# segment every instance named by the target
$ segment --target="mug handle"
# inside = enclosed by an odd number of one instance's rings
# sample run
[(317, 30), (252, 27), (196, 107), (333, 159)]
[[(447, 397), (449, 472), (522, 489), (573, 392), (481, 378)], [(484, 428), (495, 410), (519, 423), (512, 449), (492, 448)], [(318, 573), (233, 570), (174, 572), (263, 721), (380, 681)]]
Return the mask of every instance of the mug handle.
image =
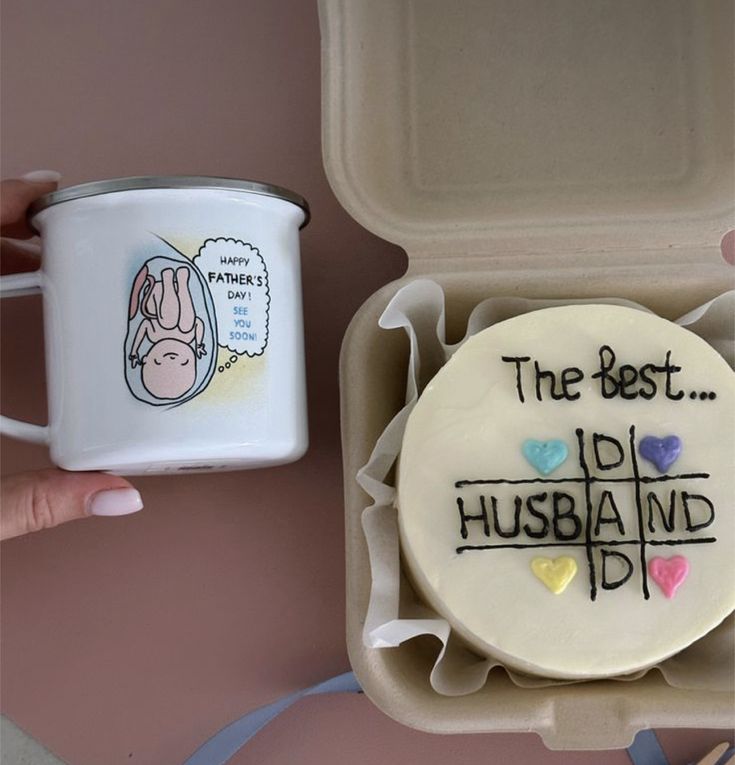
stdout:
[[(5, 276), (0, 279), (0, 298), (25, 296), (40, 293), (42, 286), (42, 274), (40, 270), (31, 272)], [(17, 420), (0, 415), (0, 433), (5, 435), (34, 443), (49, 444), (49, 429), (47, 425), (40, 425)]]

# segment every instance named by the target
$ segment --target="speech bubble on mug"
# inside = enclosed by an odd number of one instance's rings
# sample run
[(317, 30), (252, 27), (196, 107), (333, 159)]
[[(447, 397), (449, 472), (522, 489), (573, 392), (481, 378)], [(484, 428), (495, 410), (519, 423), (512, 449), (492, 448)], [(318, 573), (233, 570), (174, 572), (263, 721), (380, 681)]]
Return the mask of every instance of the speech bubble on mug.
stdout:
[(270, 297), (267, 267), (257, 248), (248, 243), (231, 238), (207, 238), (193, 259), (208, 285), (214, 302), (217, 319), (218, 344), (237, 354), (252, 357), (262, 355), (268, 342), (268, 328)]

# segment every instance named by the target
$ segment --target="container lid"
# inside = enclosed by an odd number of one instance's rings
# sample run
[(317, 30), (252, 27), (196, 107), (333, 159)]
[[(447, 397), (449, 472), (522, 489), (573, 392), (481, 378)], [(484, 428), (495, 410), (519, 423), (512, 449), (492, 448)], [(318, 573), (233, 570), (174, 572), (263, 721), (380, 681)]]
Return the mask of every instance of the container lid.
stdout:
[(468, 0), (462, 3), (428, 0), (397, 3), (392, 0), (320, 0), (323, 53), (323, 153), (328, 178), (340, 202), (365, 228), (407, 249), (410, 258), (492, 258), (523, 253), (528, 268), (571, 253), (630, 266), (644, 262), (719, 263), (719, 240), (733, 224), (735, 196), (732, 4), (724, 2), (663, 2), (639, 3), (515, 0)]
[(296, 193), (281, 187), (249, 180), (203, 176), (140, 176), (105, 180), (81, 184), (61, 189), (42, 196), (31, 205), (28, 216), (32, 218), (41, 211), (51, 206), (76, 199), (130, 190), (153, 189), (207, 189), (240, 191), (282, 199), (300, 207), (306, 215), (300, 229), (308, 224), (310, 217), (309, 206), (305, 199)]

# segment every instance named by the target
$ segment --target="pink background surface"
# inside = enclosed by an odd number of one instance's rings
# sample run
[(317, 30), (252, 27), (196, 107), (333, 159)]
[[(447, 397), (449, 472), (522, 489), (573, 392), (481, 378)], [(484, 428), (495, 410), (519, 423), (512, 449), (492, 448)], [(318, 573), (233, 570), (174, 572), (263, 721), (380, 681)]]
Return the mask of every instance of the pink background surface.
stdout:
[[(360, 228), (339, 206), (326, 181), (321, 162), (319, 29), (315, 3), (302, 0), (221, 0), (217, 2), (77, 0), (2, 0), (2, 176), (8, 177), (44, 167), (61, 171), (64, 185), (107, 177), (142, 174), (208, 174), (260, 179), (295, 189), (310, 201), (314, 218), (302, 237), (311, 449), (301, 462), (282, 468), (219, 475), (136, 479), (146, 505), (144, 512), (127, 518), (89, 520), (2, 544), (2, 711), (73, 765), (179, 763), (218, 728), (247, 711), (294, 690), (348, 669), (344, 637), (343, 505), (339, 439), (337, 359), (341, 337), (352, 314), (373, 291), (405, 270), (404, 253)], [(363, 696), (306, 699), (264, 730), (233, 763), (520, 763), (627, 763), (626, 753), (548, 753), (534, 734), (440, 737), (412, 731), (388, 719)], [(2, 411), (39, 422), (45, 417), (40, 303), (25, 297), (3, 305)], [(673, 765), (690, 761), (730, 735), (725, 731), (674, 731), (660, 733)], [(3, 473), (47, 466), (45, 448), (3, 440)]]

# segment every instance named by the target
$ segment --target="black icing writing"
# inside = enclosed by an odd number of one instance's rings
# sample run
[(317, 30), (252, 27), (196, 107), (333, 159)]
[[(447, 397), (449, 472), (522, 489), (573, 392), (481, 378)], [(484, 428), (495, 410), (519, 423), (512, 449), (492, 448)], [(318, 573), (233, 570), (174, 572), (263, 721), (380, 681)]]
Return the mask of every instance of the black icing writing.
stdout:
[[(553, 492), (553, 527), (556, 538), (563, 540), (572, 540), (578, 538), (582, 531), (582, 522), (579, 516), (574, 513), (575, 503), (573, 496), (563, 492)], [(572, 527), (569, 531), (568, 527), (571, 521)], [(568, 528), (566, 532), (562, 526), (562, 524)]]
[(671, 361), (671, 351), (666, 351), (664, 364), (647, 363), (639, 367), (628, 364), (621, 364), (615, 374), (616, 354), (609, 345), (602, 345), (599, 350), (599, 370), (590, 376), (594, 379), (600, 379), (600, 395), (607, 400), (618, 397), (629, 400), (640, 398), (651, 400), (659, 394), (660, 382), (655, 375), (664, 375), (664, 396), (671, 400), (681, 400), (685, 395), (683, 390), (674, 390), (672, 379), (674, 374), (681, 372), (682, 368)]
[(457, 504), (459, 512), (461, 525), (460, 532), (463, 539), (467, 539), (469, 533), (467, 527), (468, 521), (482, 521), (485, 535), (489, 537), (489, 527), (487, 513), (484, 501), (481, 502), (481, 512), (478, 514), (468, 514), (464, 512), (464, 501), (461, 497), (457, 497)]
[[(587, 542), (541, 542), (537, 543), (512, 543), (469, 545), (463, 545), (456, 548), (456, 552), (460, 554), (469, 551), (491, 550), (498, 549), (525, 549), (548, 548), (587, 547)], [(648, 540), (647, 544), (653, 546), (672, 546), (709, 544), (717, 542), (717, 537), (703, 537), (691, 539)], [(595, 540), (589, 543), (593, 549), (602, 546), (638, 545), (640, 541), (636, 539), (628, 540)]]
[[(512, 538), (517, 536), (520, 532), (520, 516), (522, 508), (522, 500), (519, 496), (514, 498), (514, 523), (512, 531), (506, 531), (501, 528), (497, 505), (497, 500), (494, 496), (490, 498), (491, 502), (493, 519), (493, 527), (497, 535), (503, 538)], [(480, 500), (483, 507), (485, 506), (485, 497), (481, 495)], [(489, 527), (486, 536), (490, 536)]]
[(690, 399), (695, 399), (699, 398), (701, 401), (708, 400), (716, 400), (717, 394), (713, 391), (702, 391), (698, 393), (695, 391), (691, 391), (689, 395)]
[[(672, 361), (672, 350), (666, 351), (663, 363), (648, 362), (641, 365), (627, 363), (617, 364), (617, 355), (610, 345), (604, 344), (598, 350), (598, 366), (596, 371), (590, 375), (592, 379), (599, 380), (599, 392), (603, 399), (621, 398), (627, 400), (651, 400), (659, 396), (678, 402), (686, 397), (685, 391), (677, 388), (673, 377), (683, 369)], [(582, 393), (575, 387), (585, 379), (585, 372), (577, 366), (568, 366), (559, 371), (544, 368), (538, 360), (526, 355), (501, 355), (501, 362), (513, 365), (516, 391), (519, 401), (524, 404), (531, 395), (538, 401), (575, 401), (581, 398)], [(689, 396), (690, 400), (710, 401), (716, 399), (716, 391), (690, 391)]]
[[(713, 503), (704, 495), (691, 494), (683, 490), (681, 494), (686, 522), (686, 530), (690, 532), (694, 532), (711, 525), (715, 519), (715, 512)], [(692, 513), (698, 514), (704, 511), (707, 515), (706, 520), (699, 519), (699, 522), (694, 522)]]
[[(531, 539), (545, 539), (553, 532), (553, 537), (560, 540), (574, 540), (580, 537), (582, 530), (582, 521), (579, 515), (575, 513), (575, 501), (572, 495), (562, 492), (553, 492), (550, 499), (547, 492), (525, 497), (517, 495), (509, 502), (504, 502), (495, 496), (480, 495), (477, 501), (480, 509), (478, 513), (472, 513), (462, 497), (456, 498), (460, 520), (460, 533), (463, 539), (467, 539), (469, 535), (468, 523), (477, 522), (477, 531), (481, 525), (484, 536), (490, 538), (494, 534), (503, 539), (511, 539), (519, 537), (522, 533)], [(512, 523), (503, 516), (504, 505), (512, 508)], [(492, 516), (492, 531), (489, 520), (488, 505)]]
[[(627, 583), (638, 569), (643, 598), (649, 599), (647, 560), (647, 548), (654, 546), (671, 546), (715, 543), (716, 537), (663, 538), (657, 535), (659, 522), (667, 534), (676, 531), (694, 534), (714, 524), (716, 514), (714, 504), (705, 494), (674, 488), (668, 492), (668, 501), (659, 496), (656, 489), (644, 492), (642, 487), (676, 481), (709, 479), (709, 473), (686, 473), (675, 475), (641, 476), (637, 460), (635, 426), (630, 426), (626, 445), (620, 440), (604, 433), (593, 433), (591, 445), (587, 443), (583, 429), (576, 429), (578, 465), (582, 475), (557, 478), (467, 479), (455, 481), (455, 488), (464, 490), (479, 486), (493, 487), (491, 493), (477, 497), (480, 513), (466, 513), (463, 498), (457, 498), (460, 515), (460, 532), (464, 540), (468, 540), (467, 520), (481, 521), (486, 543), (463, 544), (455, 549), (458, 554), (472, 550), (517, 549), (556, 547), (584, 547), (587, 559), (591, 601), (597, 600), (598, 588), (604, 591), (617, 589)], [(503, 497), (499, 492), (502, 487), (538, 484), (554, 486), (555, 490), (524, 494), (518, 487), (513, 497)], [(558, 484), (582, 485), (584, 496), (582, 502), (571, 493), (556, 489)], [(626, 528), (621, 511), (623, 507), (633, 509), (635, 530)], [(626, 465), (626, 460), (631, 474), (608, 478), (603, 472)], [(634, 546), (638, 551), (625, 554), (602, 548), (626, 546)], [(601, 539), (603, 531), (619, 533), (619, 538)], [(588, 450), (597, 470), (604, 475), (594, 475), (590, 469)], [(611, 487), (593, 491), (593, 486), (606, 483)], [(625, 505), (615, 493), (624, 491)], [(490, 527), (488, 506), (492, 515), (492, 532)], [(601, 562), (598, 572), (596, 558)], [(638, 534), (629, 539), (630, 532)]]
[[(632, 576), (634, 569), (633, 563), (629, 557), (622, 552), (608, 550), (603, 548), (601, 551), (602, 564), (601, 577), (601, 586), (603, 589), (610, 590), (616, 589), (626, 583)], [(624, 572), (621, 576), (618, 571), (618, 578), (611, 580), (608, 567), (608, 562), (610, 558), (615, 559), (617, 563), (623, 567)]]
[[(533, 365), (533, 381), (535, 396), (538, 401), (544, 401), (545, 392), (553, 400), (559, 401), (563, 400), (574, 401), (580, 398), (581, 392), (572, 390), (572, 387), (584, 379), (584, 373), (581, 369), (572, 366), (564, 369), (559, 373), (541, 368), (539, 362), (534, 360)], [(527, 356), (502, 356), (501, 360), (506, 363), (511, 363), (515, 365), (515, 378), (517, 394), (520, 402), (524, 403), (526, 399), (524, 391), (522, 366), (532, 360)]]
[(597, 518), (594, 530), (595, 536), (599, 536), (602, 524), (615, 524), (620, 534), (623, 535), (626, 533), (622, 518), (620, 515), (613, 493), (607, 489), (602, 491), (597, 510)]
[(639, 548), (641, 569), (642, 587), (642, 591), (644, 599), (648, 600), (650, 596), (648, 585), (648, 573), (645, 547), (646, 541), (644, 526), (643, 508), (641, 498), (641, 486), (635, 446), (635, 427), (631, 426), (629, 430), (629, 438), (631, 462), (634, 477), (635, 499), (639, 533)]
[(543, 387), (544, 380), (548, 385), (548, 392), (553, 400), (576, 400), (580, 398), (581, 394), (570, 390), (570, 386), (579, 382), (584, 378), (584, 374), (581, 369), (574, 367), (570, 367), (562, 370), (557, 381), (557, 375), (553, 371), (541, 369), (538, 361), (534, 361), (535, 381), (536, 399), (541, 402), (544, 398), (543, 393)]
[[(459, 488), (474, 485), (481, 485), (506, 484), (510, 485), (543, 484), (584, 483), (587, 479), (591, 484), (602, 483), (633, 483), (637, 479), (633, 477), (624, 477), (614, 478), (590, 476), (590, 478), (574, 477), (555, 479), (538, 478), (526, 479), (480, 479), (462, 480), (455, 482), (454, 487)], [(684, 473), (684, 474), (653, 476), (639, 476), (638, 479), (641, 484), (698, 479), (706, 479), (710, 477), (710, 473)]]
[(523, 391), (521, 369), (521, 364), (530, 361), (530, 357), (526, 356), (518, 357), (514, 357), (502, 356), (501, 358), (503, 362), (515, 364), (515, 374), (517, 394), (521, 403), (525, 402)]
[[(565, 492), (552, 492), (550, 510), (543, 506), (549, 495), (545, 492), (526, 497), (524, 514), (524, 498), (517, 494), (512, 501), (512, 521), (508, 521), (501, 513), (503, 500), (493, 495), (479, 495), (479, 512), (475, 514), (465, 512), (465, 499), (457, 496), (457, 503), (460, 514), (460, 532), (464, 540), (468, 537), (468, 522), (475, 521), (482, 522), (484, 536), (492, 536), (491, 528), (498, 537), (509, 539), (517, 537), (523, 532), (530, 538), (541, 539), (547, 537), (551, 528), (555, 537), (560, 540), (578, 539), (582, 532), (582, 519), (576, 511), (576, 503), (573, 496)], [(677, 531), (677, 516), (683, 521), (679, 529), (692, 533), (712, 525), (716, 515), (714, 506), (710, 499), (702, 494), (692, 494), (686, 491), (671, 490), (667, 500), (663, 500), (653, 491), (647, 492), (642, 502), (646, 506), (647, 530), (653, 534), (658, 531), (657, 522), (660, 521), (662, 529), (669, 533)], [(610, 489), (603, 489), (596, 501), (591, 498), (594, 522), (593, 533), (597, 538), (606, 524), (614, 525), (622, 537), (626, 532), (615, 494)], [(672, 476), (653, 480), (676, 479), (680, 477)]]
[(651, 533), (656, 533), (656, 529), (654, 525), (654, 505), (658, 511), (664, 528), (668, 532), (673, 532), (675, 527), (676, 491), (672, 490), (670, 493), (668, 515), (665, 513), (663, 505), (661, 501), (655, 492), (648, 492), (646, 499), (648, 506), (648, 528)]
[(584, 484), (586, 508), (585, 538), (586, 552), (590, 585), (590, 597), (592, 601), (596, 601), (597, 589), (595, 566), (593, 552), (591, 544), (592, 540), (592, 511), (590, 473), (585, 454), (585, 450), (584, 433), (583, 429), (579, 428), (574, 431), (577, 438), (578, 446), (579, 464), (584, 476)]
[[(706, 496), (702, 494), (693, 494), (687, 491), (670, 490), (667, 504), (653, 491), (647, 493), (646, 500), (648, 511), (647, 527), (651, 533), (655, 533), (657, 529), (654, 520), (658, 517), (664, 530), (670, 533), (677, 530), (677, 517), (680, 521), (683, 513), (684, 528), (687, 532), (692, 533), (708, 527), (714, 522), (716, 513), (713, 502)], [(678, 507), (682, 512), (677, 514)]]
[[(597, 470), (611, 470), (623, 464), (625, 456), (623, 445), (616, 439), (607, 435), (598, 433), (593, 433), (593, 448), (596, 465)], [(613, 456), (611, 450), (615, 451)]]
[(526, 506), (530, 515), (537, 519), (541, 519), (541, 527), (535, 530), (528, 524), (524, 524), (524, 531), (526, 535), (532, 538), (544, 538), (548, 535), (549, 525), (548, 520), (546, 516), (534, 506), (534, 502), (538, 502), (542, 503), (546, 501), (547, 492), (528, 497), (526, 501)]

